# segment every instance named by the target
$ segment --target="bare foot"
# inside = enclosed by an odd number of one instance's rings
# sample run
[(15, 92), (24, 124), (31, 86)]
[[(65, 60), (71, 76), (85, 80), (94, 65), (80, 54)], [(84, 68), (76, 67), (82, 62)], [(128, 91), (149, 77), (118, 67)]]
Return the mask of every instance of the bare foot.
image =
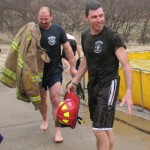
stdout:
[(43, 121), (40, 127), (40, 128), (42, 131), (46, 131), (48, 128), (48, 121)]
[(56, 129), (55, 136), (55, 142), (58, 143), (63, 142), (63, 138), (61, 134), (61, 129), (57, 127)]

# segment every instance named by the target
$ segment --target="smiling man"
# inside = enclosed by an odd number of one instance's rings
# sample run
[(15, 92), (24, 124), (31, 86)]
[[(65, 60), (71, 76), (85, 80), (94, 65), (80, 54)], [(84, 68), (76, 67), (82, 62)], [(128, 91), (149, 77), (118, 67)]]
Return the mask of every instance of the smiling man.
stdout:
[(102, 6), (99, 2), (95, 1), (90, 1), (86, 6), (85, 12), (86, 20), (89, 24), (89, 28), (82, 33), (81, 37), (81, 41), (82, 47), (84, 54), (84, 56), (82, 60), (77, 73), (68, 86), (68, 91), (72, 90), (76, 90), (78, 84), (85, 73), (88, 69), (88, 99), (89, 105), (90, 117), (92, 121), (92, 127), (96, 140), (97, 150), (114, 150), (114, 140), (112, 131), (114, 119), (116, 103), (118, 95), (119, 87), (120, 80), (118, 72), (119, 66), (119, 61), (122, 66), (124, 74), (126, 86), (126, 91), (125, 95), (122, 100), (121, 106), (126, 102), (128, 106), (128, 114), (131, 114), (132, 106), (133, 105), (132, 100), (132, 77), (131, 68), (128, 61), (126, 51), (125, 49), (126, 47), (123, 40), (119, 34), (111, 29), (105, 25), (105, 19), (104, 12)]
[(57, 123), (56, 113), (56, 109), (60, 101), (60, 92), (62, 80), (62, 76), (63, 68), (61, 60), (61, 46), (65, 49), (65, 53), (67, 57), (70, 64), (70, 72), (72, 76), (74, 76), (76, 72), (74, 55), (73, 53), (70, 45), (65, 32), (63, 28), (57, 24), (52, 23), (52, 13), (50, 9), (45, 6), (40, 8), (38, 15), (38, 19), (41, 33), (41, 47), (45, 49), (50, 59), (50, 63), (45, 63), (44, 66), (43, 76), (41, 90), (41, 102), (40, 111), (42, 115), (43, 119), (43, 121), (40, 127), (40, 129), (44, 131), (47, 130), (48, 126), (47, 107), (47, 91), (50, 95), (50, 101), (52, 105), (52, 113), (56, 128), (55, 133), (55, 142), (62, 142), (63, 138), (61, 134), (61, 130)]

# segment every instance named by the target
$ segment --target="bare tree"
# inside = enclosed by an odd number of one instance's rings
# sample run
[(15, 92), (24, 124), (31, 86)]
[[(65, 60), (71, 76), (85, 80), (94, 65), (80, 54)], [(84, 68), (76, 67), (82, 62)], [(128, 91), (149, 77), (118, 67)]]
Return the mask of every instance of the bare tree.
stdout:
[(116, 31), (117, 31), (123, 26), (126, 21), (125, 17), (126, 15), (126, 8), (124, 6), (124, 1), (121, 2), (120, 0), (111, 0), (107, 1), (103, 0), (103, 2), (105, 13), (106, 21), (107, 25), (114, 29)]
[(126, 18), (125, 16), (126, 21), (123, 26), (122, 28), (123, 36), (126, 42), (128, 42), (132, 32), (132, 31), (136, 32), (133, 34), (138, 34), (137, 26), (141, 19), (143, 12), (142, 2), (141, 0), (133, 0), (135, 1), (131, 0), (133, 1), (128, 2), (126, 6), (127, 11), (126, 12)]
[(84, 7), (85, 7), (84, 3), (88, 1), (74, 0), (56, 0), (54, 5), (52, 7), (55, 14), (55, 16), (54, 21), (62, 25), (66, 30), (73, 31), (80, 31), (85, 24), (83, 17), (84, 19)]
[(122, 35), (126, 42), (128, 42), (131, 38), (135, 39), (137, 35), (138, 37), (140, 33), (139, 27), (138, 26), (143, 18), (144, 7), (146, 3), (142, 0), (123, 0), (125, 1), (119, 0), (108, 0), (110, 1), (103, 0), (103, 2), (105, 10), (106, 17), (106, 21), (108, 25), (108, 26), (112, 27), (115, 31), (118, 31), (122, 33)]
[(139, 43), (145, 44), (150, 42), (150, 10), (149, 12), (150, 8), (150, 1), (149, 0), (145, 0), (144, 10), (142, 19), (141, 20), (142, 27), (141, 28), (141, 34), (138, 41), (139, 41)]
[[(32, 21), (37, 22), (37, 14), (40, 7), (44, 5), (50, 7), (54, 15), (53, 21), (61, 25), (66, 31), (79, 32), (83, 30), (88, 27), (84, 19), (84, 12), (86, 3), (91, 0), (33, 0), (0, 0), (0, 13), (1, 11), (0, 20), (0, 30), (7, 31), (7, 30), (14, 34), (18, 31), (21, 26), (28, 22)], [(104, 8), (106, 19), (106, 24), (115, 30), (115, 31), (119, 31), (123, 36), (127, 43), (130, 39), (136, 39), (140, 40), (143, 44), (149, 42), (150, 21), (150, 1), (148, 0), (97, 0), (102, 2)]]
[(0, 29), (2, 32), (3, 28), (3, 22), (4, 14), (3, 14), (5, 7), (5, 2), (4, 4), (1, 0), (0, 2), (0, 12), (1, 10), (0, 14), (1, 12), (0, 19)]

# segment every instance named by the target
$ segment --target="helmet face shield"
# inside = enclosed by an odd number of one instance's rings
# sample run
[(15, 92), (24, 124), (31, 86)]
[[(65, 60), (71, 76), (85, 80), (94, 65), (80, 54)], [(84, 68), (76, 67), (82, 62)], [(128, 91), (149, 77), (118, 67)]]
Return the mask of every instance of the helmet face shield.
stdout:
[(75, 95), (77, 94), (71, 91), (70, 94), (68, 93), (67, 92), (64, 98), (64, 101), (60, 103), (56, 110), (56, 115), (60, 126), (63, 127), (68, 127), (75, 128), (78, 116), (79, 106), (79, 99), (77, 95)]

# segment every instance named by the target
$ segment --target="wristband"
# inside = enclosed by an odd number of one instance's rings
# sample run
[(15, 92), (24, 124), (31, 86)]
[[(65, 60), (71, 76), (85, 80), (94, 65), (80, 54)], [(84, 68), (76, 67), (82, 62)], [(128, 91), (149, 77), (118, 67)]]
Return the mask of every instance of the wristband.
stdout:
[(72, 82), (71, 83), (77, 87), (79, 86), (75, 83), (73, 82)]

